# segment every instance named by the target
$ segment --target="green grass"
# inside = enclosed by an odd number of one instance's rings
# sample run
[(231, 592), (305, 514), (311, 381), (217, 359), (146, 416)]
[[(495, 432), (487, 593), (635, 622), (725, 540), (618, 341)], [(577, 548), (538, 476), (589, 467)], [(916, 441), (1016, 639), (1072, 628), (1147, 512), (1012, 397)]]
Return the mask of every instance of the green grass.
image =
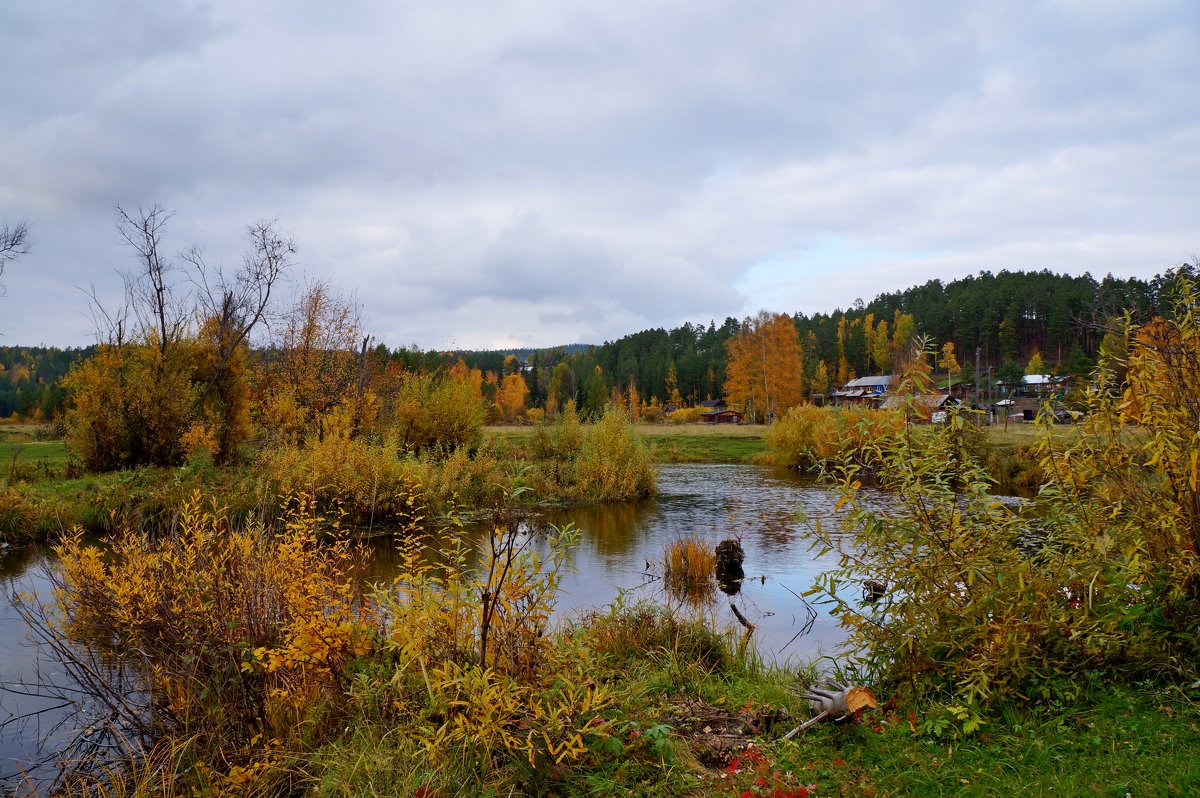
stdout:
[[(696, 424), (664, 425), (641, 425), (634, 427), (637, 433), (650, 450), (652, 461), (663, 463), (752, 463), (768, 450), (764, 438), (766, 427), (755, 425), (716, 425)], [(520, 446), (531, 444), (535, 429), (530, 426), (493, 426), (486, 429), (486, 434), (508, 444)]]
[(790, 770), (818, 787), (816, 794), (1011, 796), (1023, 795), (1084, 796), (1180, 796), (1200, 794), (1200, 759), (1194, 755), (1200, 742), (1200, 711), (1194, 691), (1190, 697), (1152, 685), (1130, 688), (1109, 685), (1066, 706), (1059, 705), (992, 718), (975, 737), (964, 740), (920, 734), (926, 719), (902, 711), (843, 728), (819, 724), (798, 740), (768, 744), (766, 752), (780, 770)]
[(65, 464), (68, 457), (64, 441), (60, 440), (37, 441), (29, 440), (19, 441), (0, 441), (0, 472), (8, 475), (11, 470), (38, 466), (45, 464), (56, 469), (61, 469)]

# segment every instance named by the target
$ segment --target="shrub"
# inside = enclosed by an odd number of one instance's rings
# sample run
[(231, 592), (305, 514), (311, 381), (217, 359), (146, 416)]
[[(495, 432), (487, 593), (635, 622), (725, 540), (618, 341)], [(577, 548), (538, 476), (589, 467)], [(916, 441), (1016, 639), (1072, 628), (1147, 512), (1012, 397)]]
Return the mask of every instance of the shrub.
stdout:
[(547, 633), (561, 574), (569, 563), (567, 552), (578, 538), (572, 529), (552, 532), (547, 542), (549, 556), (544, 558), (516, 519), (500, 519), (483, 547), (479, 567), (468, 566), (469, 550), (455, 542), (443, 551), (444, 567), (434, 569), (422, 557), (419, 544), (407, 549), (403, 570), (390, 589), (375, 596), (387, 622), (383, 630), (387, 648), (396, 656), (395, 682), (407, 680), (423, 686), (421, 700), (434, 719), (424, 746), (426, 760), (439, 763), (449, 757), (465, 761), (472, 776), (485, 776), (495, 765), (494, 754), (502, 752), (536, 772), (569, 766), (588, 753), (588, 740), (609, 735), (599, 714), (612, 700), (607, 691), (590, 677), (593, 667), (588, 651)]
[(421, 374), (415, 374), (408, 377), (400, 389), (393, 412), (391, 425), (394, 430), (397, 442), (402, 449), (419, 451), (435, 447), (450, 448), (461, 446), (474, 447), (481, 439), (484, 416), (483, 403), (471, 383), (446, 377), (442, 378)]
[(705, 408), (697, 406), (693, 407), (679, 408), (671, 412), (667, 417), (671, 423), (676, 424), (694, 423), (699, 422), (701, 415), (705, 412)]
[(864, 453), (877, 442), (904, 429), (905, 423), (903, 413), (896, 411), (883, 411), (851, 405), (835, 408), (801, 404), (792, 408), (768, 429), (766, 436), (771, 458), (778, 465), (803, 468), (812, 468), (844, 461), (866, 463)]
[(195, 351), (190, 343), (182, 342), (164, 354), (159, 347), (146, 343), (123, 346), (105, 346), (92, 358), (75, 365), (63, 384), (73, 395), (73, 406), (66, 417), (66, 445), (88, 470), (103, 471), (147, 465), (179, 465), (184, 459), (184, 436), (194, 416), (192, 374)]
[(629, 500), (650, 495), (655, 489), (655, 475), (646, 449), (623, 412), (611, 407), (604, 415), (586, 434), (576, 462), (576, 477), (581, 494), (586, 498), (597, 501)]
[(196, 495), (182, 510), (178, 536), (153, 540), (130, 528), (120, 529), (103, 551), (74, 533), (55, 548), (61, 563), (54, 620), (64, 636), (136, 662), (149, 684), (148, 705), (137, 713), (141, 722), (151, 721), (159, 733), (165, 731), (236, 760), (245, 752), (311, 735), (315, 709), (331, 691), (338, 692), (351, 660), (372, 650), (375, 624), (369, 609), (358, 600), (356, 554), (343, 540), (317, 545), (316, 531), (321, 521), (308, 502), (300, 500), (282, 528), (273, 533), (260, 528), (235, 528)]
[(429, 497), (424, 486), (428, 480), (429, 464), (422, 459), (398, 457), (394, 447), (370, 444), (364, 440), (333, 436), (304, 448), (286, 447), (268, 449), (260, 454), (254, 468), (266, 490), (268, 505), (273, 513), (281, 510), (288, 497), (299, 494), (312, 496), (320, 513), (334, 514), (359, 527), (382, 525), (409, 527), (419, 524), (426, 512)]
[[(836, 530), (817, 528), (816, 539), (841, 556), (840, 567), (819, 576), (817, 588), (850, 633), (847, 647), (857, 664), (884, 679), (887, 688), (953, 697), (966, 729), (975, 725), (982, 707), (998, 700), (1039, 694), (1057, 679), (1095, 671), (1138, 677), (1173, 671), (1194, 679), (1197, 652), (1198, 566), (1188, 518), (1196, 512), (1181, 490), (1198, 470), (1186, 447), (1194, 446), (1196, 416), (1177, 426), (1179, 401), (1157, 404), (1168, 390), (1162, 373), (1142, 368), (1136, 350), (1131, 359), (1125, 396), (1115, 398), (1101, 377), (1094, 394), (1093, 423), (1067, 452), (1055, 452), (1047, 435), (1042, 465), (1050, 481), (1028, 512), (1018, 512), (989, 495), (990, 478), (973, 454), (964, 419), (953, 413), (949, 424), (923, 435), (910, 430), (865, 447), (859, 463), (847, 463), (838, 470), (844, 504), (850, 508)], [(857, 491), (862, 470), (871, 470), (880, 486), (893, 493), (901, 506), (882, 513), (867, 507)], [(869, 609), (860, 604), (860, 585), (869, 580), (884, 587), (885, 597)], [(1144, 401), (1137, 410), (1139, 430), (1130, 429), (1131, 391)]]

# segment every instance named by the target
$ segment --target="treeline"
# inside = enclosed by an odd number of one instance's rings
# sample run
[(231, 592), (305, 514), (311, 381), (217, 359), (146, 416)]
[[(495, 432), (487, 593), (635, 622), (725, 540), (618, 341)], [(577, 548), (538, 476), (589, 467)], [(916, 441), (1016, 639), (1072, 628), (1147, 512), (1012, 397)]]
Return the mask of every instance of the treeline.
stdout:
[[(1167, 274), (1149, 279), (1058, 275), (1046, 270), (986, 272), (946, 283), (937, 280), (827, 313), (793, 315), (803, 366), (803, 383), (808, 390), (822, 390), (855, 377), (892, 371), (897, 352), (913, 335), (925, 335), (940, 351), (951, 342), (963, 377), (970, 382), (977, 364), (982, 372), (1020, 369), (1036, 354), (1049, 370), (1061, 373), (1087, 374), (1093, 366), (1108, 322), (1128, 311), (1134, 320), (1147, 320), (1170, 303)], [(648, 329), (590, 349), (535, 349), (524, 361), (530, 405), (541, 406), (553, 395), (560, 403), (568, 393), (582, 410), (630, 393), (631, 386), (643, 401), (692, 405), (727, 393), (729, 342), (748, 331), (755, 321), (727, 318), (720, 326), (686, 323), (677, 329)], [(465, 352), (440, 354), (425, 365), (449, 364), (461, 356), (470, 367), (496, 371), (506, 352)], [(1193, 273), (1187, 264), (1175, 272)]]
[(0, 346), (0, 418), (17, 418), (38, 421), (60, 417), (66, 408), (67, 393), (60, 382), (74, 363), (92, 356), (95, 352), (95, 347), (61, 349), (52, 347)]
[[(970, 382), (976, 370), (998, 374), (1023, 368), (1035, 355), (1051, 372), (1085, 374), (1094, 366), (1107, 322), (1129, 312), (1135, 321), (1150, 319), (1170, 303), (1167, 274), (1148, 279), (1062, 275), (1045, 270), (985, 272), (946, 283), (936, 280), (826, 313), (793, 315), (801, 359), (804, 392), (821, 392), (855, 377), (892, 371), (895, 357), (910, 336), (924, 335), (940, 349), (952, 343), (963, 380)], [(474, 373), (491, 421), (513, 418), (516, 375), (524, 382), (523, 407), (559, 409), (570, 398), (580, 411), (595, 415), (610, 403), (629, 405), (633, 399), (650, 409), (689, 406), (728, 394), (729, 342), (748, 332), (752, 320), (727, 318), (721, 323), (687, 323), (675, 329), (648, 329), (596, 346), (576, 344), (556, 348), (442, 352), (380, 344), (356, 354), (370, 362), (372, 374), (391, 368), (409, 373), (446, 374), (460, 361)], [(59, 383), (73, 361), (92, 356), (95, 349), (8, 347), (0, 350), (0, 417), (51, 418), (62, 414), (69, 399)], [(252, 361), (271, 362), (274, 357), (270, 348), (247, 353)], [(1192, 275), (1193, 267), (1185, 265), (1176, 271)]]

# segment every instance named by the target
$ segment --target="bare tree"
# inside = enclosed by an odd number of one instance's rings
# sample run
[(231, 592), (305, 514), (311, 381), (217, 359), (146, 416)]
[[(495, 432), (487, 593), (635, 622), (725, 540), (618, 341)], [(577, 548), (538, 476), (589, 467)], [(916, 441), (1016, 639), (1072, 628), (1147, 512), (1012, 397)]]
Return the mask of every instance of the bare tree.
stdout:
[(153, 338), (161, 353), (165, 355), (169, 347), (183, 335), (188, 321), (185, 298), (175, 293), (174, 274), (180, 270), (173, 260), (162, 253), (162, 230), (174, 215), (155, 203), (148, 208), (140, 207), (132, 214), (117, 206), (117, 228), (122, 238), (137, 254), (139, 266), (135, 273), (122, 275), (126, 281), (126, 294), (143, 335)]
[[(24, 222), (18, 222), (11, 228), (7, 223), (0, 227), (0, 277), (2, 277), (7, 264), (29, 251), (28, 238), (28, 225)], [(0, 295), (4, 294), (4, 287), (0, 282)]]
[(248, 339), (254, 328), (265, 320), (269, 312), (274, 288), (291, 267), (296, 248), (294, 241), (279, 234), (276, 229), (277, 220), (261, 220), (248, 226), (245, 236), (249, 243), (240, 268), (231, 276), (219, 267), (211, 267), (205, 262), (202, 249), (198, 247), (189, 248), (182, 257), (195, 268), (200, 310), (207, 322), (215, 326), (213, 337), (217, 351), (217, 363), (207, 382), (202, 400), (208, 397), (224, 375), (236, 351)]

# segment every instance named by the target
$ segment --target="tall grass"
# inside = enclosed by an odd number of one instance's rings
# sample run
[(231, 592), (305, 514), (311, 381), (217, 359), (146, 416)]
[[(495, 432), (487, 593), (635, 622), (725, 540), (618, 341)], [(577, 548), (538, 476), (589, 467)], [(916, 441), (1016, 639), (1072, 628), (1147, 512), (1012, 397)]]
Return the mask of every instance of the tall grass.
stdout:
[(676, 598), (693, 603), (707, 602), (715, 593), (714, 577), (716, 565), (715, 549), (700, 537), (694, 535), (681, 538), (671, 542), (664, 551), (664, 580), (667, 588)]
[(655, 489), (655, 477), (648, 453), (625, 414), (615, 408), (610, 408), (594, 426), (587, 431), (575, 464), (578, 489), (581, 496), (594, 501), (627, 500), (651, 495)]

